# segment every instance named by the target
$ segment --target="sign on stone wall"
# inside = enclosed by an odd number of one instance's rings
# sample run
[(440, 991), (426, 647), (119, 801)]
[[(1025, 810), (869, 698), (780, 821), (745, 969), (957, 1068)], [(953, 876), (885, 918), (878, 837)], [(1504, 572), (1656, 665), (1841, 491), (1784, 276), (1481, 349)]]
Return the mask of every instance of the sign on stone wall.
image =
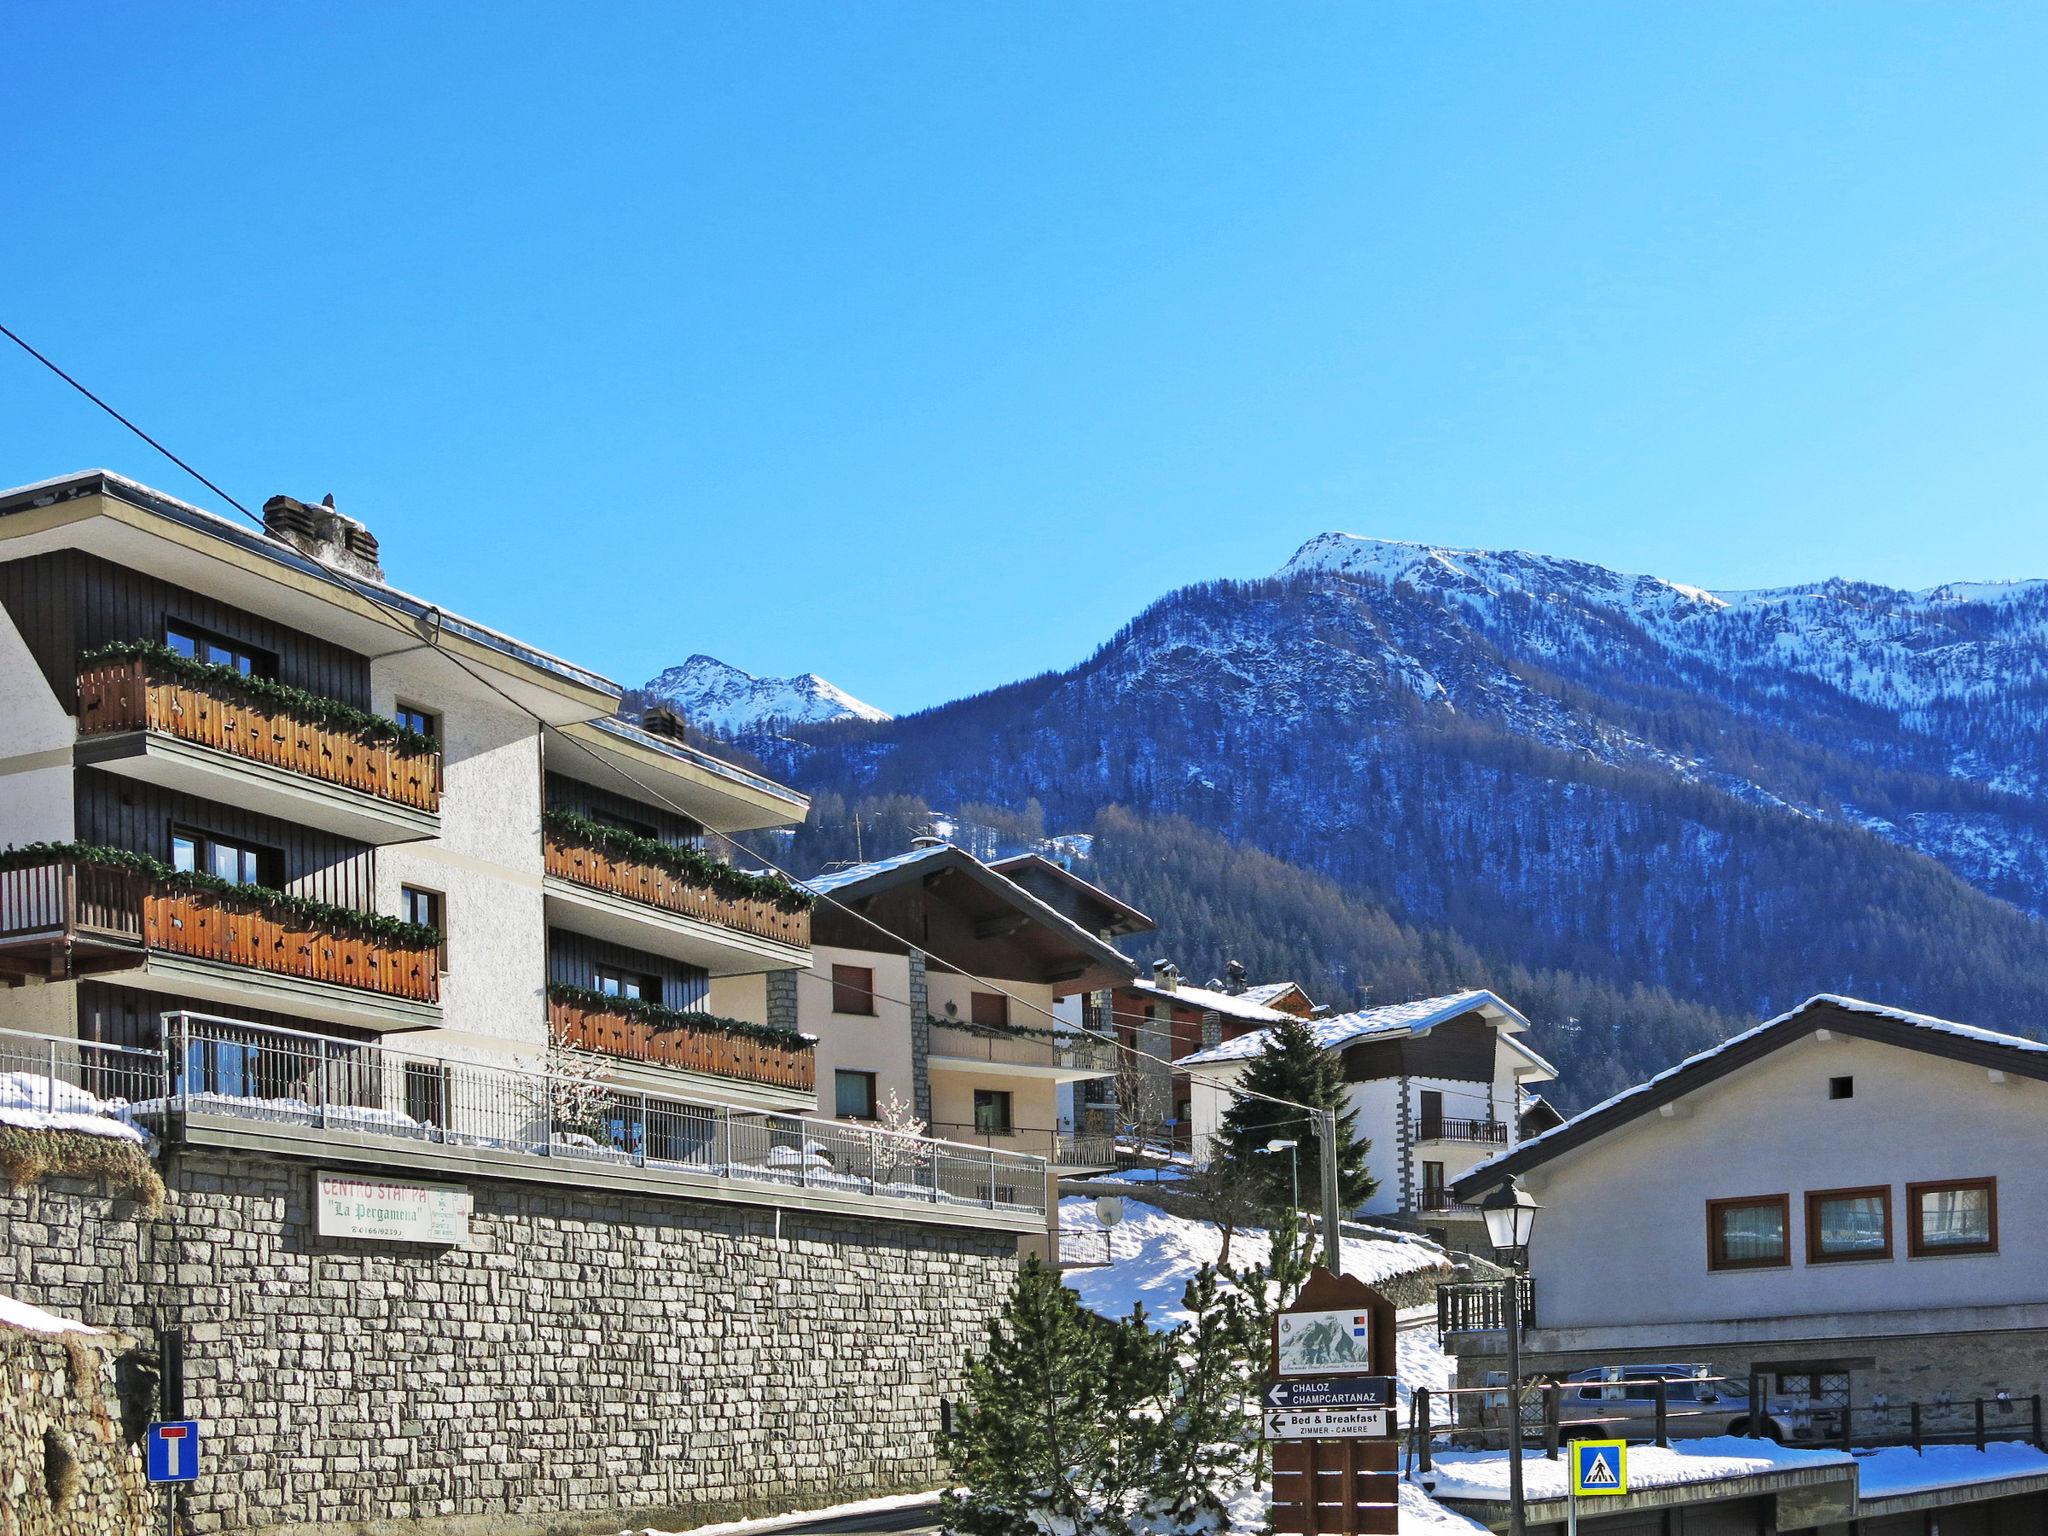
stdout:
[(473, 1199), (466, 1186), (402, 1183), (320, 1170), (315, 1177), (316, 1230), (319, 1235), (363, 1240), (448, 1245), (467, 1242)]

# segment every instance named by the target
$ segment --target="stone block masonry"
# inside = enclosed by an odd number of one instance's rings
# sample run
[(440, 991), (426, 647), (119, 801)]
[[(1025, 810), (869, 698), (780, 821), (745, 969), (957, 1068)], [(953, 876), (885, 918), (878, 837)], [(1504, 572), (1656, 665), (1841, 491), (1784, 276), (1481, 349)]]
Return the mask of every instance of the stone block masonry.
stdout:
[(183, 1504), (191, 1532), (282, 1531), (317, 1523), (499, 1536), (683, 1524), (938, 1485), (946, 1475), (935, 1451), (941, 1397), (958, 1394), (965, 1360), (981, 1346), (1014, 1276), (1015, 1238), (1003, 1233), (506, 1182), (475, 1181), (470, 1241), (453, 1249), (325, 1238), (314, 1232), (313, 1166), (262, 1155), (192, 1148), (168, 1158), (166, 1208), (155, 1218), (80, 1181), (60, 1179), (1, 1201), (10, 1241), (0, 1249), (0, 1292), (151, 1341), (159, 1323), (187, 1329), (186, 1412), (203, 1423), (209, 1473)]

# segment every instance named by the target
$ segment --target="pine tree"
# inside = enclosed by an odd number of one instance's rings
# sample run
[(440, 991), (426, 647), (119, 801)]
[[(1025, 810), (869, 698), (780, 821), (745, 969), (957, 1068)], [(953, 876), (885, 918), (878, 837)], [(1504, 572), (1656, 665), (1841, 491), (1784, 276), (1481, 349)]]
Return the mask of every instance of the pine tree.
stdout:
[(1288, 1159), (1262, 1150), (1275, 1137), (1296, 1140), (1303, 1202), (1319, 1206), (1323, 1146), (1294, 1104), (1334, 1110), (1340, 1151), (1337, 1168), (1340, 1204), (1348, 1213), (1367, 1200), (1378, 1186), (1366, 1168), (1370, 1142), (1357, 1136), (1357, 1109), (1351, 1105), (1340, 1059), (1319, 1045), (1307, 1021), (1292, 1017), (1271, 1028), (1267, 1049), (1243, 1073), (1242, 1088), (1288, 1102), (1284, 1104), (1249, 1096), (1238, 1097), (1227, 1110), (1214, 1155), (1229, 1160), (1265, 1192), (1269, 1206), (1277, 1211), (1293, 1201), (1293, 1173)]

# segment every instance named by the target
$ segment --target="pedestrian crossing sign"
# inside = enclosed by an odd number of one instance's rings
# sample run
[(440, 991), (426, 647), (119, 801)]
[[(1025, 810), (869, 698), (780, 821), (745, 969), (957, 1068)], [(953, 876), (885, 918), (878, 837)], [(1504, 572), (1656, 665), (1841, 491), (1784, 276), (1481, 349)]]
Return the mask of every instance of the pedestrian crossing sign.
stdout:
[(1571, 1448), (1572, 1490), (1575, 1496), (1615, 1496), (1627, 1493), (1627, 1442), (1622, 1440), (1572, 1441)]

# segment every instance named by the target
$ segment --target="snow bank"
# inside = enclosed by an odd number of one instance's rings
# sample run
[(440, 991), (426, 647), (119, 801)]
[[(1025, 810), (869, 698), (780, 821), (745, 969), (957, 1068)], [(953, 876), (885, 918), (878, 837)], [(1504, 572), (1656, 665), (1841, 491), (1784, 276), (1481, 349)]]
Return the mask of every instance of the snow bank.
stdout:
[(0, 1295), (0, 1324), (35, 1333), (50, 1335), (70, 1333), (96, 1334), (102, 1331), (4, 1295)]
[(143, 1143), (143, 1132), (122, 1117), (128, 1107), (119, 1101), (103, 1101), (74, 1085), (31, 1072), (0, 1073), (0, 1123), (28, 1129), (73, 1131)]
[(1858, 1453), (1860, 1497), (1871, 1499), (1943, 1488), (2048, 1474), (2048, 1455), (2024, 1441), (1995, 1441), (1980, 1452), (1972, 1445), (1933, 1445), (1918, 1453), (1905, 1446)]
[[(1666, 1448), (1632, 1444), (1627, 1457), (1630, 1487), (1675, 1486), (1796, 1468), (1849, 1463), (1853, 1458), (1843, 1451), (1800, 1449), (1745, 1437), (1722, 1436), (1689, 1440)], [(1509, 1458), (1505, 1451), (1443, 1451), (1432, 1458), (1438, 1475), (1437, 1497), (1482, 1500), (1507, 1498)], [(1568, 1459), (1548, 1460), (1540, 1450), (1523, 1454), (1524, 1495), (1531, 1499), (1566, 1497)]]

